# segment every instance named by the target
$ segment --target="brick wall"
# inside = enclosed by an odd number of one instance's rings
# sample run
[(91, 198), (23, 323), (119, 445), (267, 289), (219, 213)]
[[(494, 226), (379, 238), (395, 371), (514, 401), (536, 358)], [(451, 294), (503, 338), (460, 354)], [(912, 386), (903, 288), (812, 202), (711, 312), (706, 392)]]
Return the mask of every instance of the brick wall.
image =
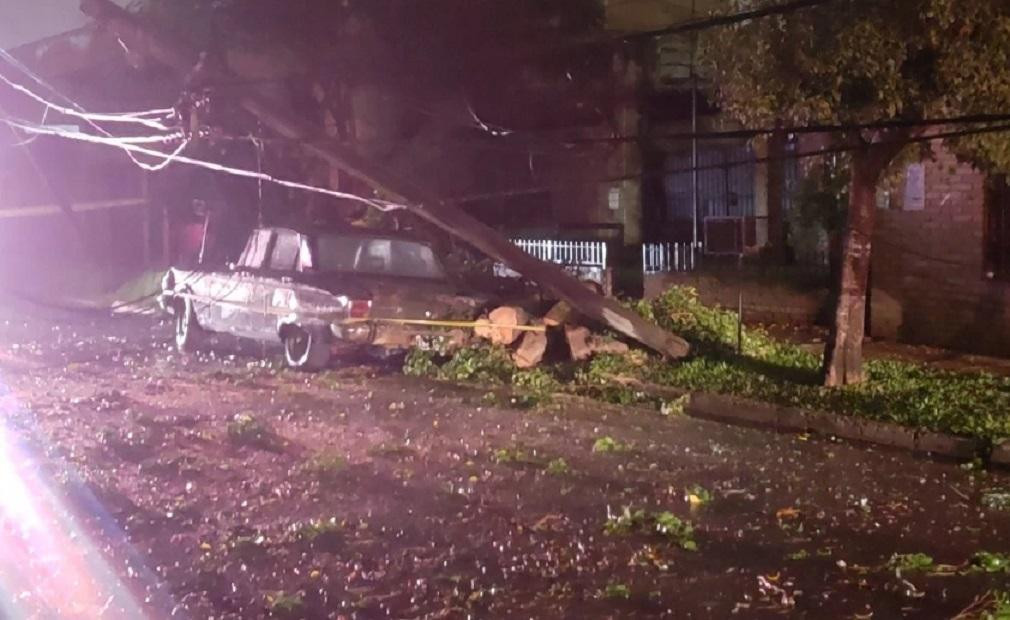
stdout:
[(983, 242), (985, 175), (960, 162), (949, 152), (934, 145), (935, 159), (924, 161), (925, 203), (921, 211), (906, 210), (899, 199), (892, 209), (879, 210), (873, 248), (871, 329), (874, 336), (997, 355), (1010, 355), (1010, 284), (985, 279), (983, 271)]

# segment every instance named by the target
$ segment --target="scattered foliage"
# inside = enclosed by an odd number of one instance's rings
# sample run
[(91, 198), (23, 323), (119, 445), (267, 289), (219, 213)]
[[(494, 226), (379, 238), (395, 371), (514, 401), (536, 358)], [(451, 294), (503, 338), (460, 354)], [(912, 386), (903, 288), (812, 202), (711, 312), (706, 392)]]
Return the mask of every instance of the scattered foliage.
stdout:
[(935, 565), (933, 558), (927, 554), (921, 553), (912, 553), (910, 554), (894, 554), (887, 563), (888, 567), (895, 570), (903, 573), (914, 572), (927, 572), (933, 569)]
[(630, 599), (631, 595), (630, 589), (626, 584), (620, 583), (609, 583), (606, 587), (603, 593), (605, 598), (614, 599)]
[(347, 465), (347, 459), (341, 454), (333, 452), (323, 452), (314, 456), (307, 465), (308, 470), (324, 477), (333, 477), (346, 469)]
[(432, 351), (419, 348), (412, 348), (404, 358), (403, 373), (409, 376), (426, 377), (437, 377), (439, 368), (435, 361), (436, 354)]
[(512, 386), (515, 393), (504, 396), (490, 391), (485, 397), (488, 403), (525, 408), (538, 406), (550, 400), (551, 395), (561, 389), (560, 381), (549, 371), (542, 367), (521, 370), (515, 367), (506, 348), (485, 343), (460, 349), (447, 356), (436, 351), (418, 348), (410, 351), (404, 361), (403, 372), (408, 375), (458, 382), (473, 383), (485, 386)]
[(507, 351), (503, 346), (475, 346), (460, 349), (443, 364), (439, 368), (438, 372), (439, 378), (452, 381), (478, 383), (482, 385), (496, 385), (509, 383), (515, 368)]
[(604, 525), (604, 532), (609, 535), (624, 535), (629, 534), (633, 531), (642, 527), (646, 521), (646, 515), (644, 510), (640, 509), (633, 512), (630, 507), (625, 506), (620, 514), (616, 515), (609, 515)]
[(774, 339), (762, 329), (745, 328), (743, 332), (743, 354), (736, 354), (737, 320), (735, 312), (707, 306), (701, 303), (695, 290), (688, 287), (673, 287), (653, 300), (636, 304), (641, 314), (652, 317), (662, 326), (684, 336), (696, 345), (697, 357), (675, 366), (652, 358), (640, 366), (624, 363), (620, 371), (653, 383), (686, 389), (738, 395), (779, 404), (846, 414), (915, 427), (994, 440), (1010, 435), (1010, 418), (1003, 413), (1010, 409), (1010, 379), (983, 373), (961, 373), (933, 370), (923, 365), (889, 360), (873, 360), (866, 363), (868, 380), (862, 384), (843, 388), (824, 388), (819, 383), (820, 357), (795, 345)]
[(511, 448), (503, 448), (495, 450), (492, 456), (492, 460), (499, 464), (522, 463), (529, 463), (531, 459), (524, 449), (516, 446)]
[(301, 593), (288, 593), (281, 591), (271, 593), (266, 596), (269, 611), (271, 615), (282, 618), (294, 618), (299, 617), (304, 611), (305, 604)]
[(660, 413), (664, 416), (679, 416), (684, 415), (685, 408), (690, 401), (690, 394), (687, 393), (677, 398), (669, 401), (663, 401), (660, 406)]
[(567, 475), (571, 473), (571, 468), (564, 458), (559, 457), (552, 460), (546, 465), (546, 472), (551, 475), (562, 476)]
[(712, 501), (713, 497), (712, 493), (700, 485), (694, 484), (685, 489), (685, 500), (693, 507), (699, 507), (709, 503)]
[(628, 450), (628, 446), (623, 444), (609, 436), (604, 436), (597, 439), (596, 440), (593, 445), (592, 451), (596, 453), (603, 453), (622, 452)]
[(609, 535), (627, 535), (637, 531), (652, 531), (675, 543), (684, 550), (697, 551), (697, 544), (693, 537), (694, 529), (692, 524), (667, 511), (647, 515), (643, 509), (633, 510), (629, 507), (625, 506), (619, 515), (609, 515), (604, 525), (604, 532)]
[(1010, 510), (1010, 492), (1003, 490), (991, 490), (983, 493), (981, 501), (983, 506), (992, 510), (1005, 511)]
[(297, 539), (311, 542), (324, 537), (331, 537), (344, 531), (344, 525), (336, 520), (336, 518), (331, 518), (327, 520), (312, 520), (296, 524), (292, 526), (291, 530)]
[(974, 554), (969, 561), (970, 570), (974, 572), (995, 573), (1010, 573), (1010, 554), (984, 551), (979, 551)]
[(656, 531), (674, 542), (684, 550), (693, 551), (697, 551), (697, 544), (693, 537), (694, 529), (693, 525), (689, 522), (683, 520), (669, 512), (664, 512), (653, 515)]
[(278, 442), (275, 434), (266, 424), (247, 413), (241, 413), (235, 415), (232, 421), (227, 428), (228, 437), (234, 444), (259, 447), (269, 449), (275, 448)]
[(955, 616), (952, 620), (1010, 620), (1010, 593), (1003, 590), (991, 590), (975, 598), (968, 607)]

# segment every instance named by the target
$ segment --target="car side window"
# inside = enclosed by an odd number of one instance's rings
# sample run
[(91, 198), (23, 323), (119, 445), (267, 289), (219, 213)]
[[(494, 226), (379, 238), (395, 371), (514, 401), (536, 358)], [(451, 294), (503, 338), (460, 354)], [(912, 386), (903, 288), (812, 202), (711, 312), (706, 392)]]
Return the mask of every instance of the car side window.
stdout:
[(290, 231), (279, 231), (272, 250), (270, 260), (270, 269), (276, 271), (294, 271), (297, 265), (300, 252), (301, 242), (300, 235)]
[(298, 271), (303, 272), (309, 272), (313, 271), (315, 267), (314, 265), (313, 250), (309, 240), (307, 237), (302, 237), (299, 248)]
[(388, 240), (377, 239), (364, 242), (359, 248), (355, 262), (355, 270), (370, 273), (385, 273), (389, 271), (392, 258), (392, 242)]
[(250, 238), (238, 264), (243, 267), (253, 269), (261, 269), (264, 265), (273, 232), (269, 230), (257, 230)]

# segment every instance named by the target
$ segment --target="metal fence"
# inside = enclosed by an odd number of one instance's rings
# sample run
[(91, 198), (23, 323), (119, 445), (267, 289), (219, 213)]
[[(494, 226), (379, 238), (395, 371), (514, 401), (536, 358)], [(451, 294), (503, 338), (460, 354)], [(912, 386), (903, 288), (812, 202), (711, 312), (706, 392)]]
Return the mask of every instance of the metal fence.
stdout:
[[(513, 243), (523, 250), (539, 259), (563, 266), (566, 270), (580, 278), (596, 282), (605, 287), (607, 286), (608, 251), (606, 241), (582, 241), (539, 239), (512, 239)], [(517, 277), (521, 275), (498, 262), (494, 267), (495, 274), (500, 277)]]
[(528, 253), (544, 261), (570, 266), (607, 268), (607, 243), (602, 241), (535, 240), (525, 239), (514, 239), (513, 243)]
[(686, 272), (696, 270), (701, 252), (700, 244), (672, 242), (662, 242), (658, 243), (647, 243), (642, 245), (642, 255), (643, 273), (652, 274), (672, 272)]

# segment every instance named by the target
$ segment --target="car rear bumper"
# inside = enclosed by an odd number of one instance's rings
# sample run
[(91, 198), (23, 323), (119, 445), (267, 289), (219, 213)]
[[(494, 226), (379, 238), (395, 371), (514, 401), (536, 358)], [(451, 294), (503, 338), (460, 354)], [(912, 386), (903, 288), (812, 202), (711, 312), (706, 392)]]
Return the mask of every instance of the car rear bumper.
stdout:
[(376, 336), (376, 325), (369, 323), (357, 323), (353, 324), (331, 323), (330, 330), (335, 340), (339, 342), (360, 345), (369, 345), (373, 344)]

